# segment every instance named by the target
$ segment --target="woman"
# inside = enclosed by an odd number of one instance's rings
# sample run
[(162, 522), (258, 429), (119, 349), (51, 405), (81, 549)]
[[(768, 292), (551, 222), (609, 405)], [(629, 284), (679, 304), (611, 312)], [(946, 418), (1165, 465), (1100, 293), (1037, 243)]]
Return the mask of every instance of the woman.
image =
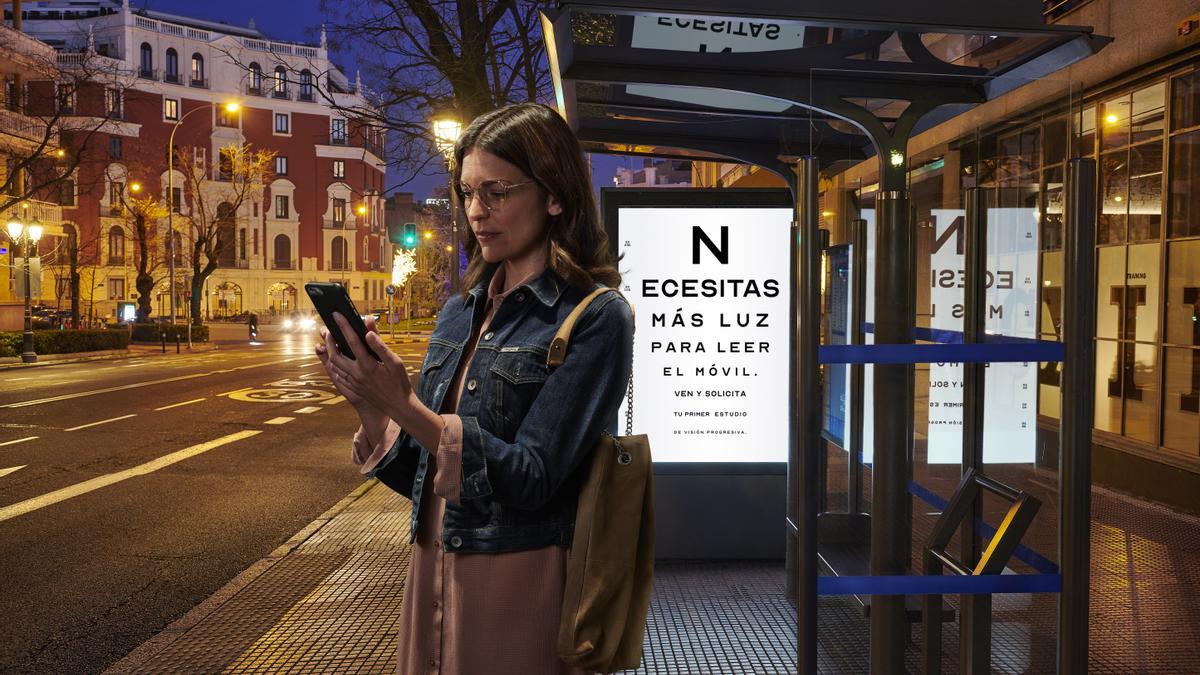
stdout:
[(578, 141), (559, 115), (543, 105), (519, 103), (477, 117), (456, 144), (454, 179), (471, 226), (463, 294), (450, 297), (441, 311), (414, 391), (402, 360), (387, 348), (369, 321), (368, 344), (383, 360), (371, 359), (340, 316), (343, 334), (351, 336), (357, 359), (343, 358), (328, 335), (316, 351), (336, 387), (357, 410), (362, 424), (353, 441), (353, 458), (365, 475), (378, 478), (413, 501), (410, 541), (414, 544), (400, 623), (398, 671), (404, 673), (581, 673), (558, 660), (556, 646), (568, 550), (572, 542), (576, 502), (590, 450), (604, 429), (617, 434), (617, 414), (632, 367), (632, 312), (622, 296), (612, 291), (596, 297), (575, 325), (564, 364), (548, 373), (546, 352), (557, 328), (582, 298), (599, 286), (617, 287), (621, 280), (597, 217), (589, 173)]

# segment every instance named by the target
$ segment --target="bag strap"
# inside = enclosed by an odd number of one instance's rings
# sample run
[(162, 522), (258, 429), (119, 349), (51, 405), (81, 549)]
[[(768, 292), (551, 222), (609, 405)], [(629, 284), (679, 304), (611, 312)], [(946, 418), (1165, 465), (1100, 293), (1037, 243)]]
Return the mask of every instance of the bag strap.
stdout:
[[(605, 292), (612, 291), (624, 297), (617, 289), (609, 287), (603, 287), (594, 290), (582, 300), (563, 321), (551, 342), (547, 358), (547, 366), (549, 370), (561, 365), (565, 358), (570, 337), (576, 322), (593, 300)], [(632, 435), (633, 387), (633, 373), (631, 368), (627, 389), (628, 405), (626, 413), (626, 435)], [(630, 304), (631, 314), (634, 312)]]

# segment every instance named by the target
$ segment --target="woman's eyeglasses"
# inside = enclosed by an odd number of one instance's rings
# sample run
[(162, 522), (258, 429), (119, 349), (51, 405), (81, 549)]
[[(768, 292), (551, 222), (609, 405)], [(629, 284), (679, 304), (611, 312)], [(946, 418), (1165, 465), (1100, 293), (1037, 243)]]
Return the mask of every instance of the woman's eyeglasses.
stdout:
[(502, 180), (489, 180), (482, 183), (476, 188), (472, 188), (464, 183), (459, 185), (463, 200), (464, 208), (469, 209), (476, 195), (489, 212), (502, 209), (510, 191), (517, 188), (537, 182), (533, 180), (517, 183), (508, 183)]

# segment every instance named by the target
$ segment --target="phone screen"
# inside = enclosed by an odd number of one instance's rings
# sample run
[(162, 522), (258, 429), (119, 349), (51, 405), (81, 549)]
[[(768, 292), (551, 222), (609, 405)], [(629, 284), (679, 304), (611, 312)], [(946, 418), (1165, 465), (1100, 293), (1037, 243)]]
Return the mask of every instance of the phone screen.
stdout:
[(305, 284), (306, 291), (337, 345), (340, 352), (346, 357), (354, 359), (354, 355), (334, 318), (335, 313), (340, 314), (346, 319), (368, 353), (377, 360), (381, 360), (366, 342), (366, 326), (344, 287), (339, 284), (327, 282), (310, 282)]

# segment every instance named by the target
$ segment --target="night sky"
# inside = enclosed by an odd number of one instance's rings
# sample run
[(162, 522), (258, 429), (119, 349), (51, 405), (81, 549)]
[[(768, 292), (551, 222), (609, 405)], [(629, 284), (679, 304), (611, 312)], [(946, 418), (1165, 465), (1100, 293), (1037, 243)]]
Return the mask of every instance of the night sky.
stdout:
[[(237, 26), (247, 26), (252, 17), (255, 21), (257, 29), (265, 35), (277, 40), (317, 43), (319, 39), (319, 26), (326, 19), (319, 9), (317, 0), (257, 0), (250, 2), (243, 0), (145, 0), (135, 0), (131, 3), (135, 8), (144, 6), (148, 9), (208, 20), (218, 21)], [(595, 187), (611, 187), (616, 167), (640, 165), (640, 159), (601, 155), (592, 155)], [(424, 199), (432, 187), (443, 185), (449, 180), (443, 171), (418, 178), (399, 188), (392, 181), (398, 180), (389, 174), (388, 188), (394, 191), (412, 192), (417, 200)], [(333, 60), (343, 66), (349, 78), (353, 79), (357, 65), (351, 55), (334, 53)]]

